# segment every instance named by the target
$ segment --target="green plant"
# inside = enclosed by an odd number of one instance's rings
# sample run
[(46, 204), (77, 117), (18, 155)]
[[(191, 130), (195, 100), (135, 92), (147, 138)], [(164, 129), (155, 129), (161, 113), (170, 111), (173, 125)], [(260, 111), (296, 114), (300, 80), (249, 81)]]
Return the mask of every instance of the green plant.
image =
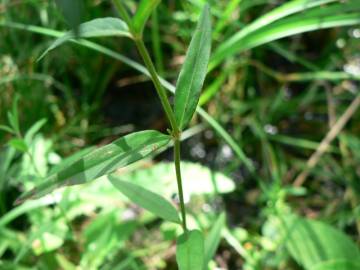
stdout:
[[(205, 255), (208, 261), (204, 261), (204, 241), (202, 233), (197, 230), (189, 230), (186, 221), (186, 213), (182, 183), (180, 147), (181, 132), (186, 128), (195, 112), (200, 97), (200, 93), (207, 71), (207, 66), (210, 58), (211, 38), (211, 27), (209, 7), (205, 6), (199, 20), (197, 28), (192, 39), (176, 86), (174, 108), (171, 105), (165, 90), (161, 83), (143, 40), (143, 29), (148, 18), (159, 2), (142, 0), (135, 15), (131, 18), (122, 2), (115, 0), (114, 4), (124, 21), (116, 18), (107, 18), (97, 19), (82, 25), (71, 23), (76, 29), (55, 41), (43, 54), (40, 58), (44, 57), (48, 52), (65, 42), (79, 35), (83, 37), (106, 36), (112, 36), (117, 35), (132, 38), (141, 56), (150, 75), (170, 125), (169, 135), (150, 130), (129, 134), (109, 144), (84, 155), (49, 175), (42, 184), (24, 194), (19, 198), (18, 202), (41, 197), (60, 187), (65, 186), (84, 183), (106, 176), (117, 189), (135, 203), (166, 220), (181, 224), (184, 232), (178, 239), (177, 260), (180, 269), (202, 270), (211, 258), (210, 253)], [(142, 159), (168, 144), (171, 139), (174, 145), (174, 164), (180, 203), (181, 220), (173, 205), (159, 195), (134, 184), (118, 179), (116, 175), (110, 174), (117, 169), (131, 164)], [(69, 10), (70, 1), (59, 1)], [(79, 6), (70, 6), (75, 10)], [(211, 253), (215, 252), (213, 247)]]
[[(205, 262), (212, 258), (222, 236), (221, 246), (208, 268), (220, 267), (251, 270), (274, 269), (360, 269), (357, 261), (351, 258), (358, 256), (358, 249), (353, 240), (359, 235), (358, 135), (359, 97), (355, 95), (359, 74), (346, 68), (356, 57), (358, 42), (359, 7), (356, 0), (292, 0), (232, 0), (228, 1), (176, 0), (163, 2), (157, 6), (146, 26), (152, 32), (144, 31), (143, 41), (153, 47), (155, 64), (160, 82), (165, 89), (175, 94), (176, 87), (169, 82), (176, 77), (173, 66), (179, 63), (191, 34), (188, 24), (197, 17), (205, 2), (211, 3), (214, 48), (209, 66), (210, 71), (196, 111), (199, 117), (194, 123), (205, 122), (182, 132), (182, 139), (192, 137), (183, 144), (184, 159), (201, 144), (206, 156), (195, 160), (213, 169), (220, 169), (229, 179), (191, 162), (181, 162), (188, 228), (197, 227), (206, 235), (204, 247), (200, 245), (191, 246), (193, 254), (205, 254)], [(87, 11), (83, 12), (67, 0), (49, 1), (28, 0), (24, 1), (4, 1), (0, 4), (1, 51), (6, 53), (0, 57), (0, 117), (5, 120), (7, 111), (20, 116), (21, 133), (18, 137), (11, 124), (4, 126), (0, 138), (7, 143), (0, 150), (0, 208), (0, 269), (26, 269), (36, 267), (40, 269), (122, 269), (175, 268), (174, 238), (182, 232), (182, 219), (168, 199), (178, 192), (174, 163), (162, 161), (169, 158), (165, 147), (170, 146), (172, 134), (145, 132), (144, 137), (159, 136), (154, 148), (164, 143), (164, 147), (148, 154), (160, 154), (155, 165), (150, 161), (151, 157), (91, 183), (53, 191), (47, 196), (12, 207), (12, 192), (19, 193), (19, 186), (26, 190), (39, 186), (39, 196), (58, 186), (87, 182), (99, 175), (91, 168), (115, 170), (133, 160), (119, 160), (113, 155), (103, 167), (87, 157), (94, 147), (79, 152), (54, 166), (47, 154), (53, 146), (61, 157), (93, 143), (107, 144), (109, 136), (117, 136), (139, 128), (136, 118), (130, 129), (121, 129), (122, 123), (107, 122), (103, 108), (109, 97), (117, 96), (124, 86), (152, 90), (150, 70), (133, 59), (136, 50), (131, 32), (123, 20), (106, 17), (79, 24), (79, 14), (87, 14), (87, 18), (97, 18), (113, 12), (108, 1), (84, 1)], [(137, 10), (133, 18), (137, 31), (142, 31), (142, 24), (159, 1), (125, 0), (126, 10)], [(37, 119), (48, 118), (44, 136), (38, 133), (30, 144), (22, 141)], [(63, 47), (37, 63), (36, 58), (46, 48), (53, 49), (68, 41), (76, 45)], [(128, 140), (135, 146), (137, 139), (132, 136), (117, 140), (105, 150), (111, 151)], [(87, 168), (84, 175), (79, 168), (64, 175), (63, 170), (83, 158), (87, 159), (78, 166)], [(64, 33), (53, 29), (66, 28), (56, 6), (60, 7), (72, 31)], [(179, 254), (187, 253), (186, 237), (178, 237)], [(10, 107), (16, 93), (22, 97), (17, 113)], [(196, 230), (188, 240), (197, 243), (201, 237)], [(178, 255), (180, 265), (199, 264), (196, 260), (187, 262)], [(226, 229), (224, 215), (215, 216), (225, 209), (230, 227)], [(143, 211), (128, 202), (127, 197), (149, 211)], [(149, 210), (166, 220), (160, 225)], [(58, 38), (49, 48), (47, 36)], [(28, 149), (37, 166), (30, 163)], [(218, 135), (218, 139), (211, 129), (206, 130), (206, 122)], [(106, 39), (107, 35), (126, 39)], [(17, 228), (25, 222), (30, 225), (25, 228)], [(119, 108), (122, 113), (128, 113), (128, 108)], [(105, 154), (100, 148), (95, 154)], [(295, 211), (305, 218), (294, 216)], [(350, 26), (342, 29), (335, 26)]]

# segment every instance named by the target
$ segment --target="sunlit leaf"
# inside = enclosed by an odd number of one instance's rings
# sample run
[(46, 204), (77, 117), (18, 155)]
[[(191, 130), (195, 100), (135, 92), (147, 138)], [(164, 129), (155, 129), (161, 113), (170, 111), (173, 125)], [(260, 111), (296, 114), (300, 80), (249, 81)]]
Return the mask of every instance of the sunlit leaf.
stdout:
[(176, 247), (176, 258), (179, 270), (203, 270), (204, 256), (204, 241), (203, 236), (201, 232), (197, 230), (191, 230), (193, 231), (188, 231), (179, 236), (177, 240)]
[(153, 11), (161, 1), (162, 0), (142, 0), (139, 5), (137, 9), (136, 13), (133, 19), (133, 26), (136, 32), (138, 33), (142, 33), (143, 31), (144, 26), (146, 23), (149, 17)]
[(34, 189), (24, 194), (20, 197), (18, 202), (31, 198), (37, 198), (45, 195), (60, 187), (85, 183), (96, 179), (115, 170), (115, 169), (126, 166), (147, 156), (169, 142), (170, 138), (169, 136), (156, 131), (149, 130), (130, 134), (119, 139), (105, 146), (99, 148), (75, 161), (56, 173), (49, 176), (45, 179), (43, 183)]
[(28, 147), (26, 143), (23, 139), (18, 139), (14, 138), (16, 139), (12, 139), (9, 141), (9, 145), (16, 149), (17, 150), (21, 152), (26, 152), (28, 149)]
[(131, 201), (167, 221), (178, 223), (181, 223), (178, 213), (174, 206), (168, 201), (161, 196), (144, 188), (141, 186), (125, 181), (120, 180), (117, 176), (109, 175), (109, 179), (112, 184), (123, 194), (131, 200)]
[(180, 72), (176, 87), (175, 98), (175, 116), (180, 129), (184, 129), (191, 119), (196, 109), (199, 100), (201, 88), (202, 88), (207, 72), (207, 67), (210, 55), (211, 45), (211, 23), (209, 6), (205, 5), (201, 15), (196, 29), (187, 52), (185, 61)]
[[(221, 172), (213, 171), (206, 167), (199, 164), (188, 162), (182, 162), (181, 164), (184, 194), (186, 196), (186, 200), (193, 195), (227, 193), (233, 191), (235, 188), (234, 182)], [(142, 186), (154, 192), (157, 192), (167, 197), (171, 196), (175, 193), (177, 193), (176, 177), (174, 173), (174, 167), (173, 163), (165, 162), (161, 162), (147, 168), (139, 168), (133, 171), (119, 175), (120, 179), (124, 181), (131, 181), (131, 182)]]
[[(127, 26), (125, 22), (118, 18), (107, 17), (101, 18), (96, 19), (83, 23), (79, 25), (79, 34), (81, 38), (88, 38), (101, 37), (116, 36), (131, 37)], [(50, 46), (39, 58), (39, 60), (45, 56), (48, 52), (65, 43), (75, 38), (75, 31), (69, 31), (59, 38), (54, 41)]]

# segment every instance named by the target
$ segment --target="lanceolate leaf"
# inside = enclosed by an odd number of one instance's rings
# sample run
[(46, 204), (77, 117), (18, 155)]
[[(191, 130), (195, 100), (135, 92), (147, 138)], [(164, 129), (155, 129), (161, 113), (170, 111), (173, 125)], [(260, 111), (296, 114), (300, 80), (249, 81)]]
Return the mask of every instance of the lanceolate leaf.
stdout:
[(133, 202), (138, 205), (158, 216), (168, 221), (176, 223), (181, 223), (178, 213), (174, 206), (168, 201), (159, 195), (144, 188), (138, 185), (125, 181), (120, 180), (119, 178), (113, 175), (109, 175), (109, 180), (116, 188)]
[(85, 183), (96, 179), (115, 170), (115, 169), (126, 166), (147, 156), (159, 148), (165, 145), (169, 142), (170, 138), (169, 136), (156, 131), (149, 130), (130, 134), (119, 139), (105, 146), (99, 148), (87, 154), (70, 164), (66, 167), (47, 177), (44, 181), (45, 182), (32, 190), (24, 194), (19, 198), (18, 202), (31, 198), (38, 198), (47, 194), (60, 187), (65, 186)]
[(184, 233), (177, 239), (176, 256), (177, 263), (180, 270), (203, 270), (204, 256), (204, 241), (203, 236), (201, 232), (197, 230), (193, 230)]
[[(132, 37), (125, 22), (117, 18), (107, 17), (105, 18), (100, 18), (96, 19), (83, 23), (79, 27), (79, 33), (81, 38), (105, 37), (106, 36), (117, 36)], [(41, 55), (39, 59), (43, 58), (48, 52), (65, 43), (75, 38), (75, 31), (69, 31), (59, 38), (55, 40), (49, 48)]]
[(200, 92), (204, 82), (207, 71), (207, 67), (210, 55), (211, 45), (211, 26), (209, 5), (206, 5), (203, 10), (198, 23), (197, 28), (193, 36), (187, 52), (186, 58), (182, 68), (177, 82), (175, 96), (175, 114), (177, 122), (181, 130), (184, 129), (191, 119), (196, 109), (199, 100)]
[(213, 225), (209, 234), (206, 238), (205, 241), (204, 263), (204, 270), (208, 270), (208, 264), (210, 261), (214, 256), (220, 242), (222, 235), (221, 233), (223, 228), (225, 225), (225, 215), (223, 212), (218, 218)]
[(142, 0), (139, 5), (135, 15), (133, 19), (133, 26), (136, 31), (136, 32), (141, 34), (146, 23), (149, 17), (153, 11), (161, 1), (162, 0)]
[(324, 223), (317, 221), (305, 219), (296, 216), (284, 217), (282, 222), (286, 232), (284, 235), (285, 244), (292, 257), (301, 265), (306, 269), (312, 270), (315, 265), (329, 261), (341, 260), (344, 261), (351, 261), (355, 258), (360, 258), (360, 252), (358, 247), (342, 232)]

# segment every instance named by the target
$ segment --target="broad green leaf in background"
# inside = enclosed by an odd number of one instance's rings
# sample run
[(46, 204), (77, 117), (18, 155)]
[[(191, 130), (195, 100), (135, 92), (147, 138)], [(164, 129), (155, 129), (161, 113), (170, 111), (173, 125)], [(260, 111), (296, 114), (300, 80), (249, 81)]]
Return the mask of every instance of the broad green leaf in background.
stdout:
[(208, 270), (208, 264), (215, 254), (219, 244), (222, 236), (221, 232), (225, 225), (225, 215), (223, 212), (217, 219), (213, 225), (208, 235), (205, 240), (204, 264), (204, 270)]
[[(190, 196), (195, 195), (223, 193), (227, 193), (233, 191), (235, 188), (234, 182), (225, 175), (217, 171), (213, 171), (206, 167), (196, 163), (186, 162), (182, 162), (183, 188), (184, 190), (185, 200), (188, 200)], [(123, 172), (119, 175), (119, 179), (126, 181), (130, 181), (135, 184), (139, 185), (148, 189), (151, 191), (161, 194), (166, 197), (170, 197), (177, 192), (176, 176), (174, 174), (174, 170), (173, 163), (167, 162), (161, 162), (152, 166), (144, 168), (140, 168), (127, 172)]]
[(161, 196), (144, 188), (141, 186), (125, 181), (120, 180), (117, 176), (109, 175), (108, 177), (111, 183), (123, 194), (136, 204), (140, 206), (165, 220), (176, 223), (181, 223), (178, 213), (174, 206), (168, 201)]
[(201, 88), (202, 88), (207, 72), (207, 67), (210, 55), (211, 45), (211, 23), (209, 6), (205, 5), (201, 15), (195, 32), (190, 43), (186, 56), (185, 61), (180, 72), (176, 87), (175, 96), (175, 115), (178, 125), (181, 130), (184, 129), (191, 119), (196, 109), (199, 100)]
[(310, 220), (295, 216), (283, 217), (283, 224), (286, 232), (284, 236), (285, 244), (287, 249), (295, 260), (306, 269), (312, 270), (318, 264), (337, 260), (350, 261), (350, 262), (356, 258), (360, 258), (360, 252), (358, 247), (344, 233), (337, 229), (320, 221)]
[(136, 32), (140, 34), (142, 34), (145, 25), (149, 17), (152, 13), (153, 11), (161, 1), (162, 0), (142, 0), (139, 5), (136, 12), (135, 16), (133, 18), (133, 26)]
[(83, 11), (83, 0), (55, 0), (56, 4), (61, 11), (66, 21), (72, 29), (76, 32), (78, 31), (78, 27), (81, 22)]
[(115, 169), (126, 166), (147, 156), (161, 147), (166, 145), (170, 140), (170, 136), (161, 133), (157, 131), (149, 130), (129, 134), (105, 146), (99, 148), (84, 156), (70, 164), (68, 166), (44, 179), (44, 182), (34, 189), (22, 195), (18, 200), (18, 202), (31, 198), (38, 198), (47, 194), (60, 187), (85, 183), (96, 179), (115, 170)]
[(197, 230), (191, 230), (193, 231), (188, 231), (179, 236), (177, 240), (176, 247), (176, 258), (179, 270), (203, 270), (204, 256), (204, 241), (203, 236), (201, 232)]
[(360, 270), (360, 258), (355, 258), (352, 260), (338, 260), (328, 261), (324, 263), (321, 263), (310, 269), (313, 270)]
[[(83, 23), (79, 25), (79, 33), (81, 38), (105, 37), (112, 36), (121, 36), (131, 38), (131, 35), (125, 22), (118, 18), (107, 17), (101, 18), (96, 19)], [(67, 32), (61, 37), (55, 40), (50, 46), (39, 58), (39, 60), (43, 58), (48, 52), (65, 43), (75, 38), (75, 33), (76, 32), (72, 31)]]

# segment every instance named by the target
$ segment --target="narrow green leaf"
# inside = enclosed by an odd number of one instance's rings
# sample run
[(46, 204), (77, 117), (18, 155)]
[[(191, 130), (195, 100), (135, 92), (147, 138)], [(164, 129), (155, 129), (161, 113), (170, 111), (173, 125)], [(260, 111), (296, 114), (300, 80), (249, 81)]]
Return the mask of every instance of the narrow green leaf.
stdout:
[(177, 263), (180, 270), (203, 270), (204, 256), (204, 241), (202, 233), (198, 230), (191, 230), (193, 231), (188, 231), (179, 236), (177, 240), (176, 257)]
[(25, 193), (18, 199), (18, 203), (24, 200), (32, 198), (38, 198), (47, 194), (60, 187), (85, 183), (96, 179), (115, 170), (115, 169), (126, 166), (147, 156), (169, 142), (170, 136), (161, 133), (157, 131), (148, 130), (130, 134), (119, 139), (105, 146), (101, 147), (82, 157), (61, 170), (47, 177), (41, 185), (30, 191)]
[[(109, 36), (117, 36), (132, 37), (125, 22), (118, 18), (107, 17), (105, 18), (100, 18), (96, 19), (80, 24), (79, 27), (80, 37), (83, 38), (106, 37)], [(65, 43), (75, 38), (75, 33), (72, 29), (72, 31), (67, 32), (61, 37), (55, 40), (45, 52), (40, 56), (38, 60), (42, 59), (48, 52)]]
[(133, 26), (136, 32), (140, 34), (142, 34), (145, 25), (149, 17), (153, 11), (161, 1), (162, 0), (142, 0), (139, 5), (135, 15), (133, 18)]
[(142, 187), (138, 185), (125, 181), (120, 180), (120, 178), (114, 175), (109, 175), (108, 177), (110, 181), (116, 188), (133, 202), (138, 205), (158, 216), (168, 221), (176, 223), (181, 224), (181, 220), (180, 219), (177, 211), (173, 205), (168, 201), (161, 196)]
[(214, 224), (208, 236), (206, 237), (205, 242), (204, 263), (204, 270), (208, 269), (208, 264), (210, 261), (214, 256), (220, 242), (222, 236), (221, 232), (225, 225), (225, 215), (223, 212), (217, 219)]
[(295, 0), (287, 3), (267, 13), (232, 36), (218, 47), (212, 56), (209, 69), (212, 70), (226, 58), (263, 44), (285, 37), (301, 33), (327, 28), (341, 26), (358, 24), (360, 22), (359, 13), (359, 7), (356, 0), (354, 1), (351, 0), (340, 4), (330, 4), (327, 6), (320, 6), (326, 3), (339, 2), (332, 0), (316, 0), (312, 1), (304, 0)]
[(283, 225), (285, 229), (285, 243), (287, 249), (295, 260), (306, 269), (310, 269), (320, 263), (333, 260), (352, 260), (355, 258), (360, 258), (360, 250), (352, 240), (342, 232), (325, 223), (313, 220), (304, 219), (296, 216), (291, 216), (283, 218)]
[(177, 82), (175, 96), (175, 116), (180, 129), (184, 129), (191, 119), (196, 109), (199, 100), (201, 88), (202, 88), (207, 72), (207, 67), (210, 55), (211, 45), (211, 23), (209, 6), (205, 5), (199, 20), (196, 31), (193, 36), (189, 47), (187, 53), (185, 61), (183, 65)]
[(43, 119), (38, 120), (35, 124), (34, 123), (26, 133), (24, 137), (25, 143), (26, 141), (29, 145), (33, 139), (34, 135), (44, 126), (47, 120), (43, 118)]
[(28, 147), (24, 140), (20, 139), (15, 139), (17, 138), (13, 139), (9, 141), (9, 145), (16, 149), (17, 150), (22, 152), (26, 152), (28, 149)]
[(14, 134), (16, 134), (14, 130), (10, 127), (5, 125), (0, 125), (0, 130), (2, 130), (9, 133)]
[(310, 269), (311, 270), (360, 270), (360, 262), (359, 260), (360, 258), (354, 258), (354, 260), (332, 260), (322, 263), (321, 263)]

